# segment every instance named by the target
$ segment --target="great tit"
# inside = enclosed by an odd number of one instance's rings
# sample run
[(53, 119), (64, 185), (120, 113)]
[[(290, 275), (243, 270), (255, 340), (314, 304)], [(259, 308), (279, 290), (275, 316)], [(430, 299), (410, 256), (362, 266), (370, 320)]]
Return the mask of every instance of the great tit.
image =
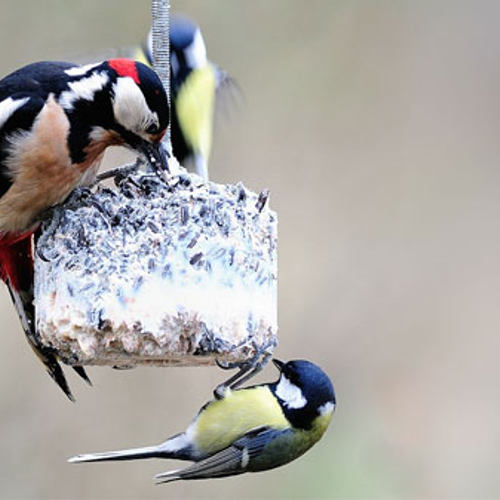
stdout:
[[(63, 62), (39, 62), (22, 67), (0, 80), (0, 277), (7, 285), (29, 343), (44, 364), (47, 371), (69, 398), (73, 397), (57, 358), (57, 353), (42, 343), (35, 327), (35, 311), (33, 301), (33, 243), (40, 216), (45, 210), (65, 200), (75, 187), (91, 183), (94, 179), (105, 150), (111, 145), (123, 145), (143, 155), (159, 169), (167, 169), (160, 145), (169, 123), (170, 114), (166, 93), (158, 76), (146, 65), (127, 59), (111, 59), (106, 61), (84, 66)], [(74, 367), (78, 374), (88, 381), (83, 367)]]
[(185, 432), (176, 435), (157, 446), (103, 453), (77, 455), (69, 459), (70, 463), (125, 460), (151, 458), (168, 458), (193, 461), (194, 463), (182, 469), (159, 474), (154, 478), (160, 483), (182, 480), (217, 478), (272, 469), (288, 463), (302, 455), (323, 436), (331, 420), (336, 403), (333, 384), (323, 370), (313, 363), (305, 360), (294, 360), (286, 363), (273, 359), (274, 363), (281, 372), (278, 381), (236, 390), (227, 389), (222, 398), (212, 400), (203, 406)]
[[(170, 24), (170, 51), (172, 107), (171, 137), (173, 154), (182, 165), (193, 163), (197, 174), (208, 180), (208, 163), (211, 150), (215, 107), (219, 104), (223, 104), (222, 97), (227, 96), (232, 97), (236, 96), (237, 85), (229, 75), (207, 59), (207, 51), (200, 28), (196, 23), (187, 17), (177, 15), (172, 17)], [(152, 65), (152, 40), (150, 32), (146, 46), (135, 51), (133, 59)]]

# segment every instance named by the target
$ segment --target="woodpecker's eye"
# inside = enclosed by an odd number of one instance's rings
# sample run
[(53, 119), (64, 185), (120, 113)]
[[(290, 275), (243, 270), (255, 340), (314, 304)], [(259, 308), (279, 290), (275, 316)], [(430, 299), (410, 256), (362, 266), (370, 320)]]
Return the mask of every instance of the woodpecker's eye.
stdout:
[(146, 130), (147, 133), (150, 134), (158, 134), (159, 132), (158, 126), (155, 124), (151, 124)]

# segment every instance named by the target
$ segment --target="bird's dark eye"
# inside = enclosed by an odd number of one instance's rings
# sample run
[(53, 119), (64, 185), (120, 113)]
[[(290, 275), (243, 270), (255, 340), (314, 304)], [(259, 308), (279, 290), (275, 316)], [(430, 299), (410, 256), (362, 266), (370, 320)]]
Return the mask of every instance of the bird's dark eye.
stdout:
[(146, 132), (149, 134), (155, 134), (159, 133), (159, 130), (157, 125), (153, 124), (146, 129)]

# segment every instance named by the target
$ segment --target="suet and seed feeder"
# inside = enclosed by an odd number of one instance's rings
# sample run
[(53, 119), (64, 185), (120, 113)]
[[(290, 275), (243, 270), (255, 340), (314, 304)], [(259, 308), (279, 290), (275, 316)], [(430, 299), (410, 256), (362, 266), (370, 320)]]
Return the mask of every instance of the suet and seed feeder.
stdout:
[[(277, 216), (268, 206), (268, 194), (266, 190), (258, 195), (241, 185), (223, 185), (205, 181), (179, 167), (167, 181), (152, 173), (125, 175), (115, 177), (116, 189), (100, 186), (95, 189), (77, 189), (63, 206), (54, 209), (51, 219), (43, 222), (35, 253), (35, 289), (36, 327), (46, 345), (53, 347), (64, 362), (74, 365), (135, 366), (143, 364), (158, 365), (200, 365), (221, 362), (242, 364), (262, 352), (271, 351), (277, 342)], [(164, 68), (168, 68), (168, 0), (153, 1), (153, 59)]]

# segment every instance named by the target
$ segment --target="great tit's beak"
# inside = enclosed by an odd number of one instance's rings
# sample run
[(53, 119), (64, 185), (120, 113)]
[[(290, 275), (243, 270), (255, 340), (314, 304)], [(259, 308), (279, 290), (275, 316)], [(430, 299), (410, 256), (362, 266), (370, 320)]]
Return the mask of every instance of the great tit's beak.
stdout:
[(155, 171), (159, 174), (165, 171), (168, 173), (171, 173), (168, 164), (168, 159), (170, 156), (164, 146), (162, 142), (157, 143), (153, 143), (145, 141), (141, 144), (140, 150), (146, 159), (153, 169)]
[(275, 358), (272, 359), (273, 362), (280, 372), (283, 372), (284, 368), (286, 363), (283, 362)]

